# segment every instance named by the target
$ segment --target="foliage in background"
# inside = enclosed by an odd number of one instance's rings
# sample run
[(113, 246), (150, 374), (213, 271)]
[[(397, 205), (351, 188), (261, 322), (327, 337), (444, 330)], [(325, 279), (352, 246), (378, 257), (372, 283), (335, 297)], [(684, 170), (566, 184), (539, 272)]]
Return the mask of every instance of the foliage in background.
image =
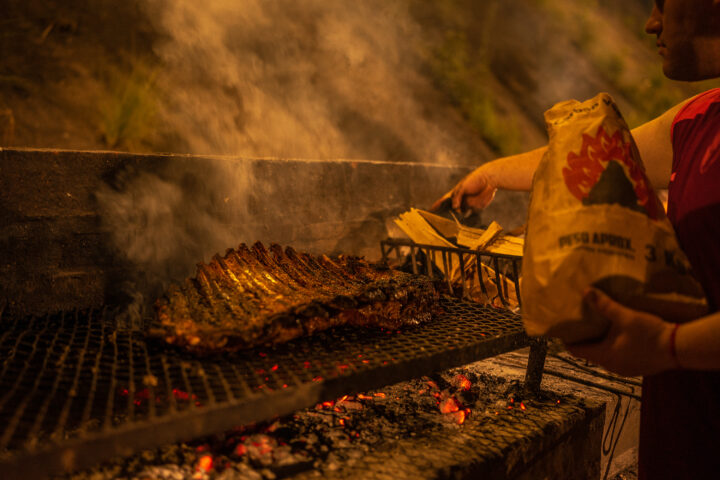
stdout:
[[(482, 4), (485, 10), (483, 25), (466, 25), (463, 20), (467, 18), (468, 2), (461, 0), (438, 0), (437, 6), (446, 26), (442, 40), (428, 53), (428, 64), (430, 72), (436, 85), (459, 110), (492, 150), (501, 155), (516, 153), (521, 147), (520, 131), (511, 117), (503, 112), (493, 98), (493, 84), (495, 80), (489, 66), (490, 25), (497, 14), (497, 0), (488, 0)], [(469, 40), (469, 35), (475, 28), (479, 34), (473, 41)]]
[(130, 150), (137, 149), (144, 142), (153, 136), (159, 106), (157, 89), (155, 83), (155, 73), (140, 61), (135, 61), (131, 72), (115, 72), (111, 73), (108, 80), (109, 86), (109, 93), (101, 108), (101, 134), (106, 147), (112, 149), (123, 147)]

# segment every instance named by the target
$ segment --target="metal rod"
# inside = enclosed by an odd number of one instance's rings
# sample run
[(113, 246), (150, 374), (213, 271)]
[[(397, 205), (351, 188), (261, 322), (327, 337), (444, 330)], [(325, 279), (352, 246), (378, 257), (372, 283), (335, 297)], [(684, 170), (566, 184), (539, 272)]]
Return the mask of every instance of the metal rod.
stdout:
[(443, 251), (442, 254), (443, 268), (447, 283), (450, 295), (454, 295), (453, 286), (452, 288), (451, 270), (449, 266), (449, 259), (450, 253)]
[(462, 296), (464, 299), (469, 297), (468, 291), (469, 291), (468, 285), (466, 285), (465, 263), (463, 253), (458, 253), (459, 261), (459, 266), (461, 274), (461, 278)]
[(482, 292), (490, 303), (492, 300), (483, 280), (483, 269), (482, 258), (480, 254), (476, 252), (476, 268), (478, 276), (479, 284)]
[(641, 396), (636, 394), (609, 386), (600, 384), (592, 381), (569, 375), (553, 370), (545, 369), (545, 374), (546, 374), (571, 381), (617, 394), (629, 397), (641, 401)]
[(522, 308), (522, 304), (520, 290), (519, 278), (520, 278), (518, 270), (518, 263), (517, 259), (512, 261), (513, 269), (514, 281), (516, 296), (518, 303), (518, 307)]
[(531, 339), (530, 354), (529, 352), (528, 361), (525, 378), (525, 386), (526, 390), (535, 393), (539, 391), (542, 378), (547, 351), (547, 339), (543, 337)]
[(493, 257), (493, 261), (495, 272), (496, 283), (498, 294), (500, 298), (501, 302), (506, 308), (509, 306), (509, 302), (505, 298), (503, 292), (503, 288), (502, 281), (500, 275), (499, 259), (497, 257)]
[(413, 274), (418, 274), (417, 262), (415, 249), (414, 245), (410, 247), (411, 251), (411, 258), (412, 268)]
[(481, 251), (460, 247), (450, 247), (426, 244), (419, 244), (406, 239), (388, 239), (384, 241), (389, 245), (410, 246), (414, 246), (436, 251), (459, 252), (470, 254), (473, 254), (479, 252), (485, 255), (509, 260), (522, 258), (522, 256), (508, 254), (504, 254), (479, 250)]

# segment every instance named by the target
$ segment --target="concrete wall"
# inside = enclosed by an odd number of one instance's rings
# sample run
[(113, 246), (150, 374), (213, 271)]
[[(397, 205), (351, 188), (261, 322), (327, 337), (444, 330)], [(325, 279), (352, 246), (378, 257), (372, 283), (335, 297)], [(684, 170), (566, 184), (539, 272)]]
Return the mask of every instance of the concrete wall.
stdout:
[[(128, 282), (142, 291), (145, 280), (156, 285), (194, 273), (194, 264), (241, 242), (275, 242), (315, 253), (363, 255), (372, 259), (380, 256), (378, 241), (387, 236), (386, 225), (391, 217), (414, 206), (424, 209), (470, 170), (466, 167), (363, 161), (258, 159), (169, 155), (141, 155), (107, 152), (0, 149), (0, 298), (10, 313), (35, 313), (125, 301)], [(482, 214), (485, 221), (496, 219), (510, 228), (523, 223), (527, 201), (525, 194), (500, 194), (492, 208)]]

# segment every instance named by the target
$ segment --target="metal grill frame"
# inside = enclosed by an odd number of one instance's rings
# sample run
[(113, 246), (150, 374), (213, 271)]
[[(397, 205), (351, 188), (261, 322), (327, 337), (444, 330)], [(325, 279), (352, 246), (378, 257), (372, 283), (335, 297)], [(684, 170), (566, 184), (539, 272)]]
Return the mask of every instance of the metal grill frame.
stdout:
[[(522, 307), (519, 281), (522, 256), (495, 253), (482, 250), (476, 250), (460, 247), (449, 247), (425, 244), (419, 244), (407, 239), (388, 238), (380, 242), (382, 258), (386, 262), (394, 251), (397, 258), (402, 259), (401, 247), (409, 248), (413, 274), (420, 274), (424, 273), (432, 279), (435, 274), (430, 262), (426, 265), (426, 272), (421, 272), (417, 257), (417, 253), (422, 253), (434, 263), (438, 254), (442, 260), (443, 267), (442, 273), (450, 294), (455, 295), (453, 285), (449, 276), (451, 256), (456, 255), (461, 266), (462, 298), (472, 301), (467, 294), (469, 281), (464, 274), (464, 268), (467, 257), (475, 258), (478, 264), (483, 263), (491, 265), (495, 273), (495, 282), (498, 287), (498, 296), (504, 308), (512, 308), (507, 300), (509, 294), (501, 287), (506, 283), (501, 280), (500, 275), (507, 275), (506, 269), (501, 267), (501, 261), (512, 268), (513, 280), (517, 294), (519, 308)], [(482, 282), (480, 282), (481, 291), (487, 296), (489, 296)]]
[[(448, 298), (441, 302), (447, 312), (425, 325), (394, 332), (343, 327), (267, 349), (256, 349), (232, 355), (200, 359), (178, 351), (146, 344), (142, 331), (121, 329), (108, 310), (81, 312), (10, 321), (0, 318), (0, 446), (0, 470), (6, 479), (29, 479), (89, 467), (105, 459), (129, 455), (138, 450), (222, 432), (233, 426), (267, 420), (349, 394), (358, 393), (429, 373), (463, 365), (530, 345), (533, 341), (525, 335), (519, 317), (508, 311)], [(82, 389), (90, 397), (75, 409), (73, 404), (82, 400)], [(145, 382), (146, 374), (154, 375), (157, 385)], [(79, 417), (76, 424), (70, 425), (73, 412)], [(185, 397), (175, 398), (175, 389), (182, 391)]]
[[(414, 274), (422, 273), (419, 268), (417, 256), (419, 252), (423, 253), (428, 261), (426, 267), (426, 274), (433, 279), (436, 255), (440, 256), (443, 265), (442, 274), (447, 285), (450, 295), (455, 295), (452, 281), (449, 275), (453, 255), (457, 256), (460, 267), (462, 287), (462, 300), (473, 301), (467, 293), (469, 280), (465, 275), (464, 269), (466, 257), (476, 258), (477, 265), (483, 263), (483, 259), (487, 258), (495, 273), (495, 282), (498, 292), (498, 296), (503, 306), (508, 309), (512, 308), (507, 300), (509, 296), (507, 290), (503, 292), (503, 286), (505, 282), (501, 280), (501, 275), (507, 275), (506, 269), (501, 269), (501, 261), (510, 266), (513, 276), (513, 281), (518, 302), (518, 310), (522, 310), (522, 301), (520, 293), (520, 276), (522, 256), (495, 253), (484, 250), (475, 250), (462, 247), (449, 247), (426, 244), (419, 244), (409, 239), (390, 238), (380, 241), (382, 261), (387, 261), (394, 250), (398, 260), (402, 259), (403, 255), (401, 249), (405, 247), (409, 248), (412, 270)], [(538, 392), (541, 383), (547, 351), (547, 338), (543, 337), (530, 339), (530, 350), (525, 378), (525, 387), (532, 392)], [(481, 289), (490, 302), (492, 301), (482, 281), (479, 281)]]

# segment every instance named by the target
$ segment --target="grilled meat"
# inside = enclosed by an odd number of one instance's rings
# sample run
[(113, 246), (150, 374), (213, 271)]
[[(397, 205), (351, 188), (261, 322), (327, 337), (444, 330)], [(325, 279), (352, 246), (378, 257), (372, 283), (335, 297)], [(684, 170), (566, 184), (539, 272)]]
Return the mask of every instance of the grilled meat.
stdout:
[(150, 335), (198, 353), (223, 352), (279, 343), (339, 325), (374, 326), (395, 329), (405, 325), (415, 325), (429, 320), (437, 305), (438, 294), (431, 280), (370, 264), (361, 258), (344, 256), (334, 259), (323, 256), (316, 257), (272, 244), (268, 250), (259, 242), (249, 248), (243, 244), (236, 249), (229, 249), (223, 257), (215, 255), (209, 264), (199, 264), (195, 278), (186, 279), (181, 285), (172, 285), (156, 303), (156, 324), (150, 331)]

